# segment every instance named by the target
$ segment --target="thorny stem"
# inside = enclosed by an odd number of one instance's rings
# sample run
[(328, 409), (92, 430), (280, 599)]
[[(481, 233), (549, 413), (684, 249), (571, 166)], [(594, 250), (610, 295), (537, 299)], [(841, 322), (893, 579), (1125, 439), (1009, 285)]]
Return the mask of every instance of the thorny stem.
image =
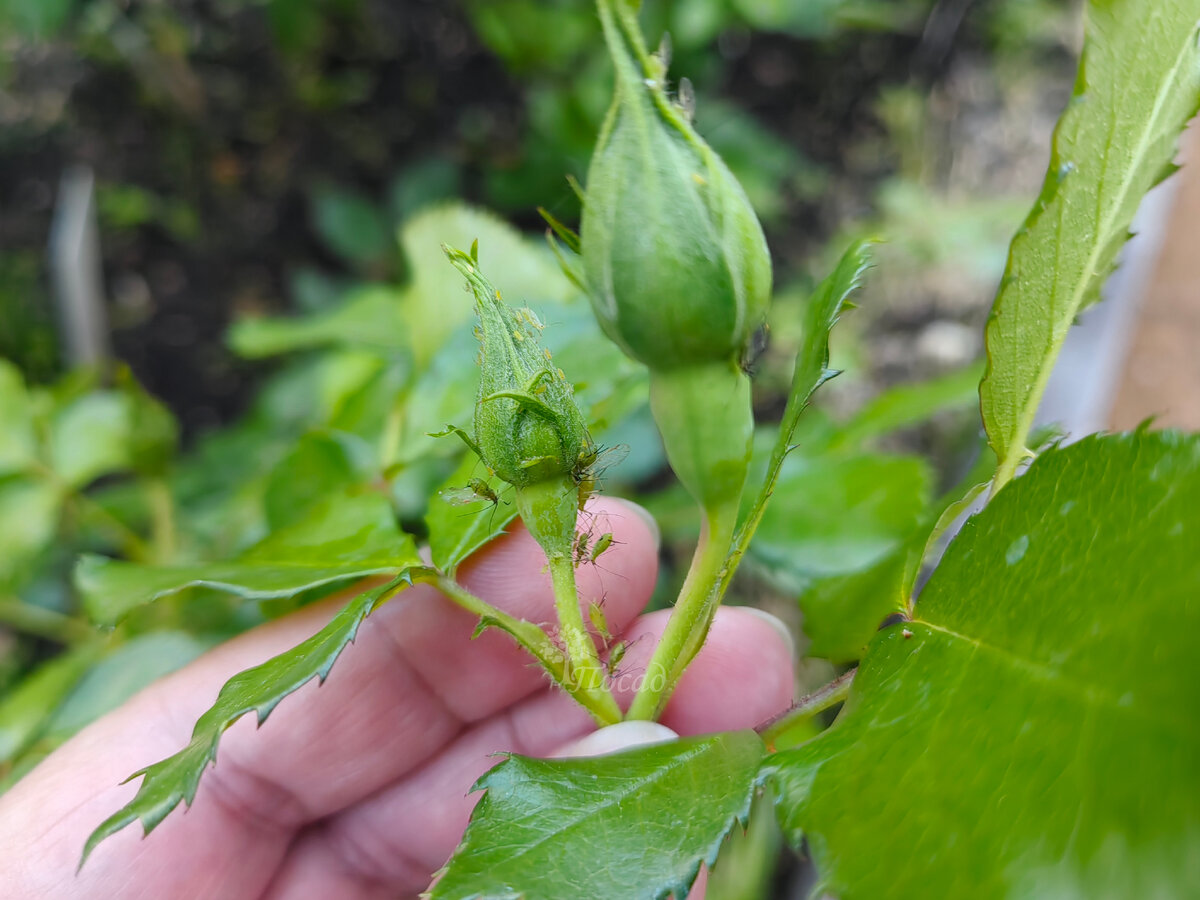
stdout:
[(481, 599), (444, 574), (429, 569), (429, 575), (417, 578), (433, 584), (450, 600), (479, 618), (481, 627), (494, 626), (507, 633), (534, 657), (552, 679), (586, 709), (601, 726), (620, 721), (620, 712), (611, 694), (602, 687), (598, 688), (583, 683), (560, 648), (535, 624), (512, 616)]
[(773, 748), (774, 741), (795, 725), (803, 722), (845, 700), (849, 694), (857, 669), (852, 669), (832, 681), (795, 702), (789, 709), (759, 726), (756, 730), (769, 747)]

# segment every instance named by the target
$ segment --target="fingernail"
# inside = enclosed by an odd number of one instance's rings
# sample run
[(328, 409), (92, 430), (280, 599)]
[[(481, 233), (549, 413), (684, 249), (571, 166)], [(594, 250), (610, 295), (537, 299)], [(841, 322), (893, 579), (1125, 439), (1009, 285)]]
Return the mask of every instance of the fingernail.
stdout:
[(772, 627), (784, 641), (789, 651), (789, 657), (794, 659), (796, 654), (795, 640), (788, 626), (780, 619), (772, 614), (756, 607), (745, 606), (738, 608), (757, 617)]
[(553, 756), (557, 758), (568, 758), (603, 755), (642, 746), (669, 742), (677, 739), (678, 734), (671, 729), (656, 722), (642, 721), (624, 721), (598, 730), (559, 749)]
[(661, 533), (657, 522), (650, 512), (634, 502), (621, 498), (614, 498), (610, 499), (623, 507), (624, 507), (633, 515), (642, 521), (650, 531), (653, 536), (655, 548), (660, 547), (661, 537)]

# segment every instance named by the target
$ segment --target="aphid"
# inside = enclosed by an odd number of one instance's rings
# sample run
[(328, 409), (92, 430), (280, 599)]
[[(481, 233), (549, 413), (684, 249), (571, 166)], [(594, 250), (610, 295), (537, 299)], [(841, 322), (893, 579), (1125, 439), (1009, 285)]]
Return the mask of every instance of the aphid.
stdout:
[(628, 649), (628, 642), (621, 641), (613, 646), (606, 662), (606, 668), (607, 674), (611, 677), (613, 676), (617, 667), (620, 663)]
[(696, 106), (696, 100), (694, 88), (690, 80), (686, 77), (679, 80), (677, 91), (677, 104), (687, 121), (691, 122), (694, 118)]
[(484, 479), (476, 477), (470, 479), (466, 487), (443, 490), (439, 494), (445, 501), (455, 505), (464, 505), (476, 502), (486, 502), (495, 507), (499, 502), (499, 497)]
[(597, 633), (606, 644), (612, 641), (612, 635), (609, 629), (606, 617), (600, 603), (592, 600), (589, 605), (589, 618)]
[(757, 371), (757, 366), (769, 343), (769, 327), (764, 324), (753, 333), (748, 344), (744, 350), (740, 365), (743, 372), (748, 376), (753, 377)]
[(572, 551), (574, 561), (576, 566), (580, 565), (589, 558), (589, 547), (591, 536), (589, 532), (585, 531), (581, 531), (577, 535), (574, 542)]
[(589, 554), (589, 558), (591, 562), (595, 563), (599, 556), (607, 550), (613, 544), (613, 536), (611, 532), (606, 532), (599, 537), (593, 545)]
[(620, 463), (629, 453), (629, 445), (618, 445), (608, 448), (603, 448), (595, 444), (591, 444), (580, 453), (572, 473), (574, 479), (579, 488), (579, 509), (583, 509), (586, 503), (596, 492), (601, 477), (610, 468)]

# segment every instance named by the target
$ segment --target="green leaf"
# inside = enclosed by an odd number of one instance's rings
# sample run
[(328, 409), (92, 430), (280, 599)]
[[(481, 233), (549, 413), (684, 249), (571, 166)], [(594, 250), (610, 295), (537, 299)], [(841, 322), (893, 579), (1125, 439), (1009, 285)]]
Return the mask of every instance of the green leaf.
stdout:
[(242, 357), (261, 358), (307, 349), (336, 345), (349, 345), (389, 353), (405, 351), (410, 344), (400, 296), (393, 288), (383, 285), (364, 285), (353, 290), (337, 305), (303, 317), (274, 317), (241, 319), (232, 327), (229, 337), (231, 348)]
[(37, 40), (46, 40), (52, 38), (65, 25), (76, 5), (76, 0), (0, 0), (0, 26), (10, 22), (19, 34), (27, 38)]
[(104, 821), (88, 838), (82, 856), (81, 867), (98, 844), (127, 825), (140, 820), (147, 835), (181, 802), (191, 806), (202, 774), (215, 759), (218, 743), (223, 732), (243, 715), (254, 712), (260, 726), (282, 699), (315, 678), (323, 682), (343, 649), (353, 641), (362, 622), (368, 615), (411, 582), (406, 571), (386, 584), (362, 593), (337, 614), (326, 627), (294, 648), (259, 665), (233, 676), (222, 688), (215, 703), (197, 722), (189, 744), (178, 753), (135, 773), (131, 778), (144, 776), (135, 798), (130, 803)]
[(75, 581), (90, 616), (99, 623), (116, 623), (135, 607), (196, 585), (225, 590), (251, 601), (285, 597), (313, 587), (372, 574), (392, 574), (417, 562), (413, 539), (399, 531), (387, 501), (374, 494), (356, 496), (335, 496), (315, 509), (306, 519), (272, 534), (231, 562), (168, 566), (139, 565), (85, 554), (76, 567)]
[(367, 198), (355, 191), (327, 185), (318, 188), (313, 192), (311, 214), (314, 227), (329, 248), (351, 264), (359, 266), (370, 266), (385, 260), (392, 248), (392, 237), (388, 222), (380, 210)]
[(462, 843), (431, 890), (431, 900), (556, 900), (585, 891), (587, 896), (645, 900), (686, 896), (702, 862), (712, 863), (726, 834), (748, 815), (764, 745), (752, 731), (678, 740), (601, 757), (563, 760), (535, 760), (514, 755), (484, 775), (474, 787), (487, 792), (476, 808)]
[(862, 454), (843, 458), (825, 456), (809, 459), (793, 455), (785, 464), (770, 505), (766, 509), (751, 548), (751, 557), (768, 569), (775, 581), (800, 591), (815, 579), (865, 570), (897, 549), (914, 530), (929, 500), (931, 473), (920, 458)]
[(805, 746), (779, 754), (768, 767), (778, 778), (784, 826), (809, 840), (826, 891), (845, 900), (879, 897), (1190, 897), (1200, 877), (1200, 709), (1197, 704), (1200, 567), (1200, 437), (1140, 432), (1088, 440), (1044, 453), (1026, 473), (965, 525), (922, 593), (915, 620), (878, 633), (864, 658), (845, 709), (833, 727)]
[[(479, 459), (472, 453), (467, 453), (462, 462), (437, 491), (431, 501), (425, 521), (429, 532), (429, 544), (433, 566), (452, 576), (461, 562), (504, 532), (507, 526), (517, 515), (511, 486), (504, 484), (496, 475), (488, 475)], [(452, 492), (464, 490), (472, 478), (481, 478), (499, 499), (499, 504), (483, 499), (461, 504)]]
[(977, 391), (984, 367), (982, 362), (923, 382), (900, 385), (886, 390), (867, 404), (848, 422), (839, 429), (835, 441), (838, 446), (857, 446), (901, 428), (921, 423), (942, 411), (967, 407), (977, 402)]
[(1006, 272), (985, 333), (989, 366), (979, 390), (984, 424), (998, 459), (997, 488), (1008, 482), (1027, 453), (1026, 444), (1034, 416), (1066, 334), (1079, 312), (1094, 300), (1114, 265), (1142, 196), (1172, 171), (1178, 134), (1200, 105), (1200, 52), (1197, 47), (1200, 0), (1094, 0), (1089, 4), (1087, 38), (1073, 97), (1056, 130), (1049, 170), (1041, 193), (1023, 228), (1013, 240)]
[(820, 283), (807, 303), (804, 320), (804, 337), (796, 361), (788, 399), (763, 481), (735, 540), (735, 559), (726, 568), (725, 585), (736, 569), (738, 559), (753, 539), (775, 490), (787, 457), (795, 449), (792, 443), (796, 430), (814, 392), (824, 383), (839, 373), (828, 368), (829, 356), (829, 336), (851, 294), (861, 286), (863, 275), (869, 267), (872, 241), (862, 240), (854, 243), (848, 248), (831, 274)]
[(84, 487), (102, 475), (128, 470), (134, 465), (131, 441), (131, 411), (129, 399), (116, 391), (99, 390), (83, 394), (71, 400), (55, 412), (50, 424), (50, 464), (59, 477), (72, 488)]
[(190, 663), (215, 643), (215, 639), (205, 639), (180, 631), (156, 631), (135, 637), (119, 645), (104, 658), (92, 665), (61, 704), (47, 710), (51, 715), (46, 724), (45, 735), (55, 744), (60, 743), (94, 720), (116, 708), (152, 682)]
[(282, 528), (303, 518), (330, 496), (347, 490), (359, 480), (348, 446), (334, 434), (310, 433), (302, 437), (268, 475), (264, 498), (268, 524), (273, 530)]
[(46, 480), (15, 478), (0, 482), (0, 588), (17, 584), (31, 573), (33, 564), (50, 545), (56, 533), (62, 498), (60, 492)]
[(127, 436), (129, 459), (133, 469), (138, 472), (153, 477), (161, 476), (165, 473), (177, 450), (179, 438), (179, 428), (173, 416), (166, 406), (148, 393), (133, 377), (128, 369), (122, 368), (118, 374), (118, 385), (127, 407)]
[(913, 590), (923, 563), (946, 528), (965, 512), (986, 488), (994, 467), (994, 456), (986, 448), (960, 482), (927, 507), (922, 499), (911, 507), (919, 512), (917, 523), (895, 549), (866, 568), (816, 580), (798, 599), (804, 616), (803, 629), (811, 641), (806, 654), (839, 662), (848, 662), (860, 659), (881, 623), (890, 613), (906, 611), (910, 607)]
[(516, 229), (491, 214), (460, 203), (449, 203), (425, 209), (404, 226), (399, 239), (411, 272), (411, 282), (405, 290), (405, 313), (414, 356), (422, 369), (458, 327), (474, 318), (474, 300), (464, 289), (461, 276), (445, 262), (442, 245), (468, 247), (478, 240), (479, 268), (486, 271), (511, 305), (531, 305), (542, 302), (561, 302), (574, 294), (546, 249), (526, 239)]
[(0, 477), (25, 471), (36, 462), (37, 447), (30, 399), (20, 372), (15, 366), (4, 359), (0, 359)]
[(76, 686), (96, 657), (97, 647), (85, 646), (67, 652), (40, 666), (0, 701), (0, 769), (23, 753), (39, 736), (60, 705)]

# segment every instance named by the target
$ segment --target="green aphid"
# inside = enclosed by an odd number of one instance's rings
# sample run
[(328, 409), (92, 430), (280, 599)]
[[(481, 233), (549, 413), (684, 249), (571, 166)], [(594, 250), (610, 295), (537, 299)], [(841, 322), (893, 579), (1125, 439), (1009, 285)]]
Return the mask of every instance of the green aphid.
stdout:
[(627, 642), (621, 641), (614, 645), (611, 650), (606, 665), (606, 670), (609, 676), (611, 677), (622, 660), (628, 648)]
[(476, 477), (470, 479), (466, 487), (445, 490), (441, 492), (441, 497), (448, 502), (457, 505), (463, 505), (475, 502), (487, 502), (494, 506), (499, 503), (499, 496), (485, 480)]
[(608, 625), (606, 617), (600, 604), (595, 601), (591, 601), (589, 605), (589, 618), (597, 633), (606, 644), (612, 640), (612, 635)]
[(589, 556), (590, 561), (595, 563), (601, 554), (602, 554), (613, 544), (613, 537), (612, 533), (603, 533), (595, 542), (592, 546)]

